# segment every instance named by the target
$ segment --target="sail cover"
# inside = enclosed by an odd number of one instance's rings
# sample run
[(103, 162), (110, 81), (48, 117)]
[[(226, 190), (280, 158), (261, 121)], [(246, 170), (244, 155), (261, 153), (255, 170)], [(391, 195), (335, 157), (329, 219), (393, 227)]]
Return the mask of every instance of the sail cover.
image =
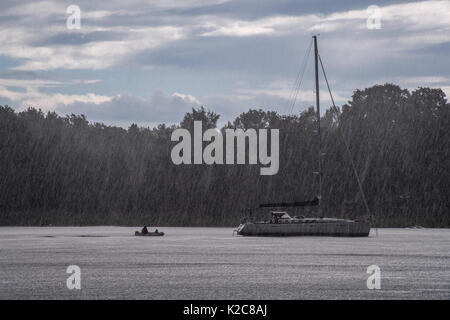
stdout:
[(319, 205), (319, 201), (318, 198), (314, 198), (316, 199), (305, 201), (288, 202), (270, 203), (261, 204), (260, 203), (259, 208), (268, 208), (273, 207), (271, 208), (291, 207), (300, 207), (311, 206), (315, 206)]

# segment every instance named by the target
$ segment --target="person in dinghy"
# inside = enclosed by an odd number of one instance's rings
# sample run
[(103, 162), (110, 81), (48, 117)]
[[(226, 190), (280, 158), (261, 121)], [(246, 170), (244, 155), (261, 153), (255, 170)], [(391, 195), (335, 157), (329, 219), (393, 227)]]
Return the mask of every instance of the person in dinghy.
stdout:
[(164, 234), (164, 232), (159, 232), (156, 228), (154, 232), (149, 232), (147, 228), (147, 226), (144, 226), (140, 232), (138, 231), (135, 232), (135, 235), (138, 236), (163, 236)]

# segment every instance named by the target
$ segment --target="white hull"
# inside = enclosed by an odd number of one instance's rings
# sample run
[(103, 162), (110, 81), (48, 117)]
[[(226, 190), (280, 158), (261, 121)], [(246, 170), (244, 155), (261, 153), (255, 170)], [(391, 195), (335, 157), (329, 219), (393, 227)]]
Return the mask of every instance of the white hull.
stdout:
[(369, 235), (370, 229), (370, 224), (367, 222), (335, 219), (331, 220), (333, 221), (321, 220), (302, 222), (273, 223), (263, 222), (248, 222), (240, 225), (237, 230), (237, 235), (248, 236), (331, 236), (354, 237), (365, 237)]

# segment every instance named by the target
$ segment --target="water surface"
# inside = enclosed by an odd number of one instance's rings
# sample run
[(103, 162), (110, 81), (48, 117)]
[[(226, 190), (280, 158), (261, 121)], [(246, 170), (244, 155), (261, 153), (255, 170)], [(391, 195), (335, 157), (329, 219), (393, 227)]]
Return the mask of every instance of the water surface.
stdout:
[[(374, 229), (369, 238), (299, 237), (277, 238), (232, 237), (232, 228), (158, 228), (167, 234), (163, 237), (135, 237), (134, 232), (138, 228), (112, 227), (0, 227), (0, 299), (281, 299), (450, 299), (450, 229), (379, 229), (377, 238)], [(81, 267), (81, 290), (67, 290), (66, 280), (70, 276), (65, 271), (70, 264)], [(381, 290), (368, 290), (366, 283), (368, 276), (367, 267), (374, 264), (381, 268)]]

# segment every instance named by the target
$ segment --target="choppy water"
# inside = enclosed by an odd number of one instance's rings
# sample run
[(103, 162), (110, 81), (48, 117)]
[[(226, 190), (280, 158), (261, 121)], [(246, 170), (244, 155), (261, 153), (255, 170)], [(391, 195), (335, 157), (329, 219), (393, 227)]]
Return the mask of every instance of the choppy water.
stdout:
[[(46, 227), (40, 228), (0, 227), (0, 299), (100, 299), (298, 299), (346, 299), (350, 298), (387, 299), (450, 299), (450, 229), (379, 229), (378, 238), (373, 232), (369, 238), (302, 237), (280, 238), (265, 238), (233, 237), (230, 228), (158, 228), (167, 234), (163, 237), (134, 237), (135, 228), (109, 227)], [(68, 290), (66, 285), (68, 265), (78, 265), (81, 269), (81, 290)], [(367, 266), (374, 264), (381, 268), (381, 290), (367, 290)]]

